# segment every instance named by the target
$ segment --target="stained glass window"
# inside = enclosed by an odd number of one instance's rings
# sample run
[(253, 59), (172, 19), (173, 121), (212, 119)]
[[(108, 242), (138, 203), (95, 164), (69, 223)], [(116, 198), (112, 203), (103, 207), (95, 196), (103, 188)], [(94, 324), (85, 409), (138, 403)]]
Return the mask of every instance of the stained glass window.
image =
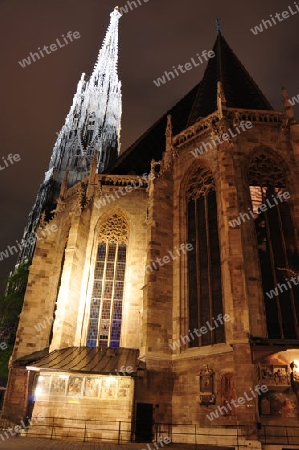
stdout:
[[(110, 220), (110, 225), (106, 223), (101, 230), (100, 237), (94, 273), (94, 282), (90, 308), (90, 313), (87, 340), (87, 346), (93, 347), (98, 346), (103, 348), (110, 347), (119, 347), (121, 331), (122, 311), (122, 303), (123, 299), (126, 259), (126, 240), (127, 230), (123, 220), (115, 214)], [(109, 228), (109, 236), (105, 231)], [(116, 229), (120, 230), (119, 234)], [(118, 223), (118, 227), (114, 225)]]

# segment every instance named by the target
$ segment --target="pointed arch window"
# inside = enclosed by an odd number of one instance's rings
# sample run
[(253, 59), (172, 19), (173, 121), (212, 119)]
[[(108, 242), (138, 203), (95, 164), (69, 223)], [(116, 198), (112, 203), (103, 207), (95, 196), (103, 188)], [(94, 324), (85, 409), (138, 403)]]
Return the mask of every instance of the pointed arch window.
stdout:
[(198, 337), (194, 335), (194, 339), (190, 340), (189, 347), (193, 347), (209, 345), (225, 341), (224, 326), (218, 327), (213, 326), (213, 319), (216, 319), (219, 314), (223, 314), (221, 273), (220, 254), (218, 231), (216, 195), (214, 182), (211, 170), (199, 168), (191, 178), (187, 188), (187, 205), (188, 243), (192, 244), (193, 250), (188, 253), (188, 288), (189, 328), (191, 332), (204, 326), (208, 329), (208, 332)]
[[(263, 291), (268, 334), (268, 338), (289, 339), (299, 339), (298, 323), (299, 313), (299, 287), (291, 281), (291, 270), (299, 270), (299, 260), (296, 248), (294, 226), (292, 218), (289, 199), (290, 195), (287, 189), (287, 183), (285, 174), (272, 157), (261, 153), (252, 159), (249, 166), (249, 187), (252, 209), (254, 217)], [(259, 210), (262, 205), (266, 206)]]
[(126, 259), (128, 232), (128, 228), (124, 219), (115, 213), (100, 229), (99, 241), (94, 276), (94, 282), (90, 308), (90, 314), (87, 338), (87, 346), (93, 347), (98, 346), (103, 348), (110, 347), (119, 347), (120, 342), (122, 315), (122, 304), (123, 300)]

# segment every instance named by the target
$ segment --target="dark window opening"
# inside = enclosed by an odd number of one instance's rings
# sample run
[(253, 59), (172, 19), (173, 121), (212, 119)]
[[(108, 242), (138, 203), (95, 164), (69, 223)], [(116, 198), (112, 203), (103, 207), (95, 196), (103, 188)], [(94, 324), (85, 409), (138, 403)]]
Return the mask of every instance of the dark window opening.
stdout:
[[(263, 290), (268, 334), (269, 339), (299, 339), (298, 321), (299, 315), (299, 289), (297, 277), (293, 278), (296, 282), (292, 281), (292, 271), (299, 272), (299, 259), (295, 244), (295, 237), (290, 205), (290, 195), (286, 188), (286, 180), (284, 174), (274, 161), (265, 155), (260, 155), (250, 164), (249, 173), (250, 195), (255, 225)], [(261, 210), (261, 205), (265, 205)]]
[[(192, 244), (194, 250), (188, 251), (188, 286), (189, 308), (189, 329), (195, 339), (190, 338), (189, 347), (193, 347), (202, 346), (225, 342), (224, 326), (215, 326), (213, 319), (216, 319), (219, 314), (223, 314), (221, 273), (220, 250), (218, 232), (217, 210), (216, 195), (213, 178), (210, 171), (199, 169), (191, 179), (187, 190), (188, 238), (188, 243)], [(199, 332), (201, 327), (205, 327), (208, 331), (204, 333)], [(199, 337), (193, 332), (195, 328), (198, 330)]]

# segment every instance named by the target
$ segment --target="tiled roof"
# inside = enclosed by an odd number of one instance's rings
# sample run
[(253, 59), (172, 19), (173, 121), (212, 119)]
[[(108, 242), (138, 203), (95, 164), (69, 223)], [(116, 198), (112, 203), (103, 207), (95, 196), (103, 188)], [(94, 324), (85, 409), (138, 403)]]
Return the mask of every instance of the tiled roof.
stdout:
[(122, 374), (122, 372), (126, 372), (125, 368), (131, 367), (127, 373), (132, 374), (137, 373), (139, 350), (137, 349), (119, 348), (110, 348), (102, 349), (98, 347), (69, 347), (57, 350), (56, 350), (43, 357), (37, 361), (26, 365), (37, 370), (40, 369), (45, 369), (59, 371), (69, 371), (91, 373), (101, 374), (116, 373), (116, 371)]

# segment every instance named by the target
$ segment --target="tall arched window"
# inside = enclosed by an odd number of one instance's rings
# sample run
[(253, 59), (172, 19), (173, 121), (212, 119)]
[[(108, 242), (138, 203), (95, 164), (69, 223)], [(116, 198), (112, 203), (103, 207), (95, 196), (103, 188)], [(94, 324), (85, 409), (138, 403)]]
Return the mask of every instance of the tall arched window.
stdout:
[[(299, 287), (292, 280), (291, 270), (299, 270), (299, 258), (296, 250), (294, 229), (289, 202), (290, 194), (287, 190), (287, 186), (285, 174), (272, 158), (267, 155), (261, 153), (252, 159), (249, 166), (249, 181), (251, 201), (255, 224), (261, 273), (268, 333), (268, 338), (291, 339), (299, 338), (298, 322), (299, 312)], [(295, 282), (298, 283), (297, 276)]]
[(187, 189), (187, 208), (188, 242), (193, 245), (193, 250), (188, 253), (188, 286), (189, 308), (189, 327), (191, 332), (204, 326), (208, 329), (208, 332), (190, 341), (189, 346), (193, 347), (209, 345), (225, 341), (224, 326), (218, 327), (213, 326), (213, 318), (216, 319), (219, 314), (223, 314), (222, 297), (220, 254), (218, 233), (217, 212), (216, 195), (214, 182), (212, 174), (209, 169), (199, 169), (194, 174), (189, 181)]
[(126, 251), (128, 235), (128, 228), (124, 219), (115, 213), (100, 229), (99, 241), (94, 276), (94, 283), (90, 309), (90, 314), (87, 338), (87, 346), (93, 347), (98, 346), (103, 348), (110, 347), (119, 347), (120, 341), (122, 314), (122, 305), (124, 289), (124, 283), (126, 260)]

